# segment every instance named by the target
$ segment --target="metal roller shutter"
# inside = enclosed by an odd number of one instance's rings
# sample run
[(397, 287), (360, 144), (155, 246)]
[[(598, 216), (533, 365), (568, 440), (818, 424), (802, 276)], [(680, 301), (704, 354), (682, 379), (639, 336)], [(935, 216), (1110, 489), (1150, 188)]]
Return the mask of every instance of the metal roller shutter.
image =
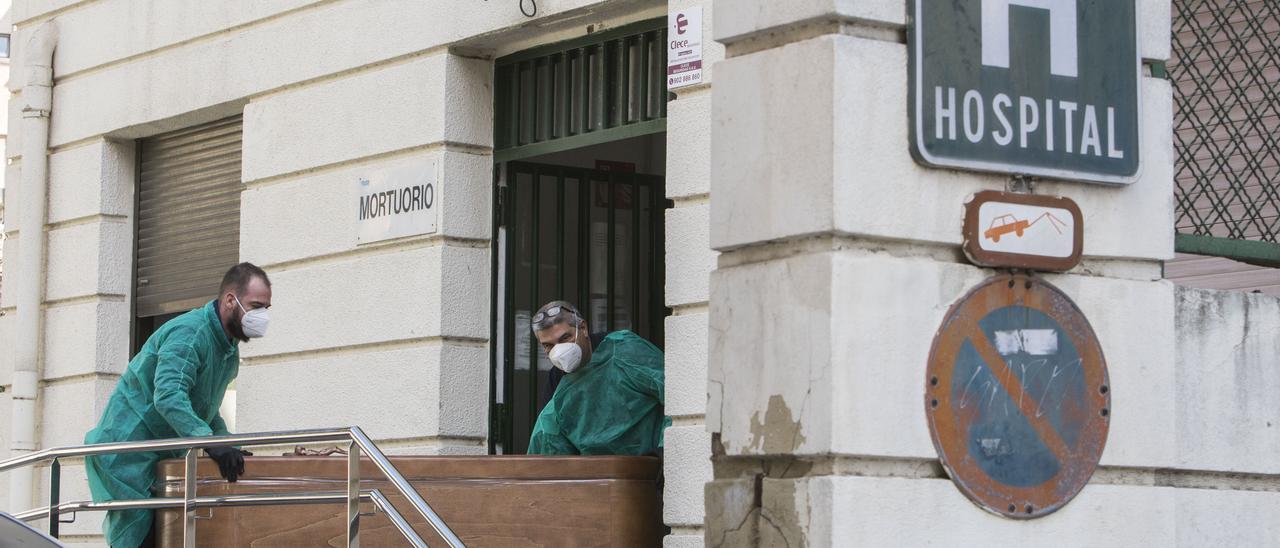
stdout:
[(137, 317), (148, 317), (184, 311), (201, 305), (214, 297), (224, 272), (239, 260), (242, 116), (217, 121), (144, 139), (140, 143), (140, 172), (138, 192), (137, 256), (136, 313)]

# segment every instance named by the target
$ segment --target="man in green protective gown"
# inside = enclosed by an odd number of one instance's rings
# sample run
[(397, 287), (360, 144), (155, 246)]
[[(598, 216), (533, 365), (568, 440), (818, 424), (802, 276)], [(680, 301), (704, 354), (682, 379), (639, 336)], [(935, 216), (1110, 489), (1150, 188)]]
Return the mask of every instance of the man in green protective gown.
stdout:
[(624, 330), (611, 333), (596, 346), (592, 345), (586, 322), (571, 304), (556, 300), (542, 307), (532, 320), (532, 329), (553, 365), (567, 373), (538, 417), (530, 440), (528, 453), (554, 455), (662, 455), (664, 429), (672, 423), (664, 414), (664, 360), (662, 352), (652, 344), (630, 331)]
[[(266, 273), (252, 264), (242, 263), (231, 268), (224, 277), (216, 300), (168, 321), (155, 332), (129, 364), (110, 399), (98, 425), (86, 435), (85, 443), (91, 444), (230, 434), (219, 412), (226, 388), (238, 373), (238, 343), (264, 335), (268, 321), (267, 310), (271, 304), (271, 286)], [(85, 458), (92, 498), (97, 502), (151, 498), (156, 466), (159, 460), (183, 456), (178, 450), (101, 455)], [(104, 525), (108, 543), (115, 548), (129, 548), (154, 545), (153, 514), (148, 510), (108, 511)], [(208, 447), (204, 451), (217, 462), (224, 479), (234, 482), (244, 471), (244, 451), (233, 447)]]

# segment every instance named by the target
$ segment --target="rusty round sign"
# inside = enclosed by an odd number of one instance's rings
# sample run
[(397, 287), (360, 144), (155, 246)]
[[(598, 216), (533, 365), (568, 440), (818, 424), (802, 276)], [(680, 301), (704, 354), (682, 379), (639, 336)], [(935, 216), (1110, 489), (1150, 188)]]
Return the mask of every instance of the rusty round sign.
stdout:
[(943, 464), (959, 489), (982, 508), (1010, 518), (1025, 519), (1047, 515), (1062, 507), (1084, 487), (1096, 469), (1107, 438), (1110, 416), (1110, 385), (1101, 346), (1087, 319), (1066, 293), (1040, 279), (1019, 275), (1000, 275), (985, 280), (951, 307), (933, 341), (929, 359), (924, 402), (933, 442)]

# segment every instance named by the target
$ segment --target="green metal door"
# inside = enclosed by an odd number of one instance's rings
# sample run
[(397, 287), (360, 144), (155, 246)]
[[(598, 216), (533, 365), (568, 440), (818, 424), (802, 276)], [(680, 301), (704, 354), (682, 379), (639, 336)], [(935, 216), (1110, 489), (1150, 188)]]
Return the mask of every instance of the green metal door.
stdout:
[(495, 301), (495, 328), (490, 445), (493, 452), (523, 455), (538, 412), (544, 403), (551, 365), (530, 331), (530, 318), (543, 303), (558, 299), (574, 303), (584, 315), (594, 334), (629, 329), (660, 346), (663, 340), (664, 291), (663, 179), (658, 176), (602, 171), (551, 165), (513, 162), (500, 166), (498, 251), (497, 274), (501, 290)]
[(495, 60), (495, 132), (496, 190), (491, 362), (490, 452), (522, 455), (548, 389), (549, 362), (530, 333), (529, 319), (544, 302), (560, 299), (570, 301), (584, 313), (594, 333), (629, 329), (661, 346), (664, 316), (663, 211), (666, 204), (662, 177), (533, 163), (534, 158), (666, 132), (666, 18), (643, 21), (509, 55)]

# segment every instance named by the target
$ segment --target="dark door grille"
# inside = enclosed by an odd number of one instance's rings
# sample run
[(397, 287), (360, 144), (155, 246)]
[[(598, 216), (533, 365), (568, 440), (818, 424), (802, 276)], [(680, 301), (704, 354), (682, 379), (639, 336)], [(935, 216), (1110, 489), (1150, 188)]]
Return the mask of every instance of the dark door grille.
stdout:
[(665, 130), (666, 100), (666, 39), (665, 18), (633, 24), (571, 41), (550, 45), (498, 59), (495, 64), (495, 155), (498, 162), (507, 161)]
[(502, 314), (498, 315), (500, 338), (495, 356), (494, 401), (491, 444), (501, 443), (503, 453), (524, 454), (537, 415), (545, 401), (550, 364), (530, 330), (530, 318), (542, 304), (556, 299), (571, 301), (585, 316), (594, 333), (628, 329), (661, 347), (663, 339), (664, 305), (664, 251), (663, 216), (665, 201), (662, 177), (516, 162), (506, 164), (506, 186), (501, 188), (501, 225), (504, 229)]

